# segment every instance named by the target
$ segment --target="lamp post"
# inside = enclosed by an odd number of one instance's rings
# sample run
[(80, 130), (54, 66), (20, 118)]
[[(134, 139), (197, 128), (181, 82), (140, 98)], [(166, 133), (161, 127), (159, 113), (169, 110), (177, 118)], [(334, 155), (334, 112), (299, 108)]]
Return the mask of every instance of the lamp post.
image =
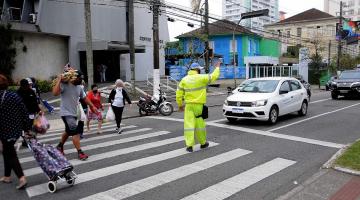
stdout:
[(235, 27), (234, 25), (233, 32), (233, 38), (232, 42), (233, 52), (233, 58), (234, 76), (234, 84), (235, 88), (237, 87), (236, 78), (236, 68), (235, 61), (236, 63), (235, 50), (235, 31), (237, 27), (243, 19), (247, 19), (256, 17), (265, 16), (269, 16), (269, 9), (265, 9), (261, 10), (255, 11), (243, 13), (242, 12), (240, 20), (237, 23)]

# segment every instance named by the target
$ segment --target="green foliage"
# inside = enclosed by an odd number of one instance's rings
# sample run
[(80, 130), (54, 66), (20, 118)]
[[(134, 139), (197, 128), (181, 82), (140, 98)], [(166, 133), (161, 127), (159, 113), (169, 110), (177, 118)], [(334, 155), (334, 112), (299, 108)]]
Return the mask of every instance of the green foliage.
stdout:
[(37, 83), (39, 89), (41, 93), (46, 93), (50, 91), (51, 91), (52, 87), (52, 82), (50, 81), (42, 80), (38, 80)]
[(357, 65), (360, 64), (360, 55), (356, 57), (352, 57), (351, 55), (347, 54), (343, 54), (340, 58), (340, 65), (338, 69), (337, 66), (337, 57), (335, 57), (333, 58), (330, 66), (332, 67), (330, 68), (333, 74), (335, 74), (337, 70), (347, 70), (356, 68)]
[(0, 25), (0, 69), (1, 73), (2, 73), (9, 78), (11, 77), (12, 72), (15, 67), (15, 60), (16, 52), (15, 43), (15, 39), (10, 29), (11, 29), (11, 25), (10, 24), (6, 25), (8, 26)]
[(16, 92), (18, 90), (19, 86), (11, 85), (13, 86), (9, 86), (8, 89), (10, 91)]
[(340, 165), (342, 167), (348, 168), (360, 171), (360, 141), (358, 141), (355, 143), (346, 150), (345, 153), (338, 158), (335, 163), (336, 165)]
[[(11, 80), (11, 76), (16, 64), (15, 58), (17, 54), (16, 48), (17, 42), (23, 43), (24, 42), (24, 38), (23, 36), (19, 36), (17, 37), (11, 29), (11, 24), (3, 25), (0, 24), (0, 72), (6, 76)], [(26, 53), (28, 49), (24, 44), (21, 49), (25, 53)]]

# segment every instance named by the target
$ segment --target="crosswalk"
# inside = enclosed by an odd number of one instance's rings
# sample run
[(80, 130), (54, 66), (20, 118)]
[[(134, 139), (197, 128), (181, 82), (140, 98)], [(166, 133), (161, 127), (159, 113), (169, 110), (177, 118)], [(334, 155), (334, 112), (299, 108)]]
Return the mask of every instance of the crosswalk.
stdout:
[[(82, 199), (86, 200), (97, 199), (124, 199), (137, 196), (155, 189), (168, 186), (172, 184), (179, 184), (180, 180), (186, 179), (197, 182), (200, 188), (196, 191), (183, 192), (180, 198), (170, 198), (174, 199), (194, 200), (203, 199), (226, 199), (259, 182), (295, 165), (297, 161), (278, 157), (270, 158), (249, 169), (240, 171), (230, 177), (225, 175), (221, 180), (216, 180), (206, 184), (199, 180), (191, 180), (195, 176), (205, 176), (210, 171), (222, 174), (221, 166), (231, 164), (240, 159), (250, 159), (254, 152), (250, 150), (238, 148), (224, 150), (220, 150), (221, 145), (227, 145), (211, 141), (208, 149), (201, 151), (199, 145), (195, 146), (193, 154), (185, 151), (183, 137), (180, 132), (176, 133), (165, 130), (157, 130), (139, 125), (123, 125), (123, 134), (116, 134), (114, 124), (104, 124), (103, 134), (96, 134), (96, 130), (85, 134), (85, 139), (81, 140), (82, 149), (90, 155), (89, 160), (81, 161), (76, 158), (76, 151), (70, 141), (65, 145), (65, 154), (74, 167), (77, 177), (75, 186), (63, 188), (56, 192), (61, 194), (62, 199)], [(47, 186), (48, 181), (42, 170), (38, 166), (29, 150), (23, 149), (17, 153), (24, 169), (24, 174), (28, 177), (29, 185), (26, 189), (27, 197), (52, 198), (45, 195), (57, 195), (48, 193)], [(52, 130), (48, 134), (37, 137), (40, 142), (55, 145), (59, 140), (63, 130)], [(77, 192), (82, 185), (95, 185), (99, 182), (107, 184), (101, 189), (88, 190), (84, 193)], [(141, 169), (141, 176), (127, 177), (126, 182), (113, 180), (117, 180), (129, 173)], [(146, 199), (157, 199), (157, 197), (149, 197)], [(94, 130), (96, 125), (91, 125)]]

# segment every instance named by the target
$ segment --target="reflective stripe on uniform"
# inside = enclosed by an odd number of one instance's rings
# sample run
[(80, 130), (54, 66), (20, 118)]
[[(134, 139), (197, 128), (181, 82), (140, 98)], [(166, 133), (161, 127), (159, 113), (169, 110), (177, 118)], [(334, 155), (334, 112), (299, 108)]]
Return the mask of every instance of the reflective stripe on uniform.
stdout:
[(185, 89), (178, 86), (178, 88), (176, 89), (180, 90), (185, 91)]
[(206, 128), (188, 128), (183, 130), (185, 131), (183, 132), (190, 131), (206, 131)]
[(185, 92), (189, 92), (196, 91), (200, 90), (207, 89), (207, 86), (203, 86), (201, 87), (189, 89), (184, 89)]
[(209, 86), (211, 82), (211, 74), (208, 74), (208, 80), (209, 78), (208, 83)]

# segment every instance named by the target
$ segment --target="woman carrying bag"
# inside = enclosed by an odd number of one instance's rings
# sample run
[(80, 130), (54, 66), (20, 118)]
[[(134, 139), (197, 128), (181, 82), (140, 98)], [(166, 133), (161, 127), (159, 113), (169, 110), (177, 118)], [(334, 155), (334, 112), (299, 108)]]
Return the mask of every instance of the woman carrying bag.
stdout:
[(115, 81), (116, 88), (112, 90), (109, 96), (109, 102), (114, 113), (117, 126), (116, 131), (120, 135), (122, 131), (120, 126), (122, 118), (122, 115), (125, 104), (125, 99), (131, 106), (131, 101), (127, 93), (124, 88), (124, 82), (120, 79), (119, 79)]
[(18, 189), (24, 189), (27, 184), (26, 178), (24, 174), (17, 155), (14, 145), (16, 141), (21, 135), (23, 131), (27, 132), (30, 130), (29, 115), (24, 103), (21, 98), (15, 93), (8, 90), (8, 81), (5, 76), (0, 74), (0, 139), (2, 143), (2, 151), (4, 162), (4, 176), (0, 178), (0, 182), (5, 183), (11, 183), (11, 171), (13, 170), (18, 178), (20, 183), (15, 187)]

